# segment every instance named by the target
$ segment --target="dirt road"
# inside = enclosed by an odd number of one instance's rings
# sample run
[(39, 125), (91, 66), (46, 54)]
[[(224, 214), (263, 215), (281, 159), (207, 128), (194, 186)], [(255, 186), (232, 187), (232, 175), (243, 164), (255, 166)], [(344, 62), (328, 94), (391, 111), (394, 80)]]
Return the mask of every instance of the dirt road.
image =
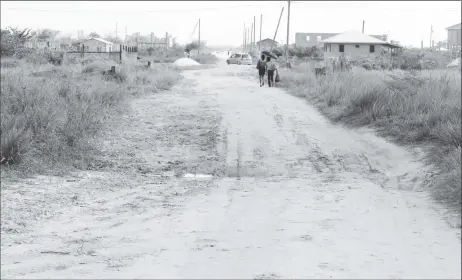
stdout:
[(236, 66), (221, 66), (217, 68), (185, 72), (185, 81), (170, 92), (134, 100), (130, 114), (112, 126), (103, 138), (106, 157), (72, 177), (41, 177), (25, 182), (10, 182), (2, 191), (2, 218), (18, 216), (2, 224), (2, 278), (202, 278), (267, 279), (278, 278), (461, 279), (460, 229), (451, 228), (433, 208), (425, 192), (417, 191), (426, 171), (414, 155), (379, 138), (365, 130), (353, 131), (329, 124), (317, 111), (298, 98), (293, 97), (276, 88), (260, 88), (257, 82), (241, 72), (255, 70)]

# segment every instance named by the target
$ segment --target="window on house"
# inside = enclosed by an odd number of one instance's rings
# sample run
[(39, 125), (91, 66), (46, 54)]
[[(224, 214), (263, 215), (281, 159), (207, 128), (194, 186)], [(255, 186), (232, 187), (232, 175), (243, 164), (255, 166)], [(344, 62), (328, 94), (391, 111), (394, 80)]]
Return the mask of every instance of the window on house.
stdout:
[(321, 36), (317, 36), (317, 40), (318, 42), (322, 40)]
[(359, 45), (355, 45), (356, 49), (357, 48), (361, 47)]
[(339, 52), (343, 53), (344, 51), (344, 45), (339, 45)]
[(329, 52), (332, 52), (331, 46), (333, 45), (329, 44)]
[(375, 45), (370, 45), (370, 53), (374, 53), (375, 51)]
[(308, 41), (310, 41), (310, 36), (308, 34), (306, 37), (307, 42)]

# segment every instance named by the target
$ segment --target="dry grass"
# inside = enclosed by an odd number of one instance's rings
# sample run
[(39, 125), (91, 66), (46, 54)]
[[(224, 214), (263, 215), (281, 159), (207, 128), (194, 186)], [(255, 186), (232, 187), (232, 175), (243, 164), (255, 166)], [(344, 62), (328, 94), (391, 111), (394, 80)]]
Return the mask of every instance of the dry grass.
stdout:
[(216, 64), (219, 60), (215, 55), (209, 54), (201, 54), (203, 55), (198, 55), (190, 58), (196, 61), (201, 64)]
[(434, 199), (457, 207), (460, 212), (461, 204), (461, 77), (459, 71), (433, 70), (414, 72), (395, 71), (391, 72), (371, 71), (355, 68), (350, 73), (340, 73), (316, 78), (310, 65), (303, 63), (288, 70), (281, 70), (282, 83), (290, 92), (313, 102), (332, 120), (345, 123), (354, 126), (361, 126), (370, 125), (378, 129), (379, 135), (391, 137), (396, 142), (406, 144), (424, 144), (428, 149), (428, 164), (433, 165), (437, 174), (432, 180)]
[(140, 54), (141, 62), (153, 61), (151, 62), (156, 63), (172, 63), (178, 59), (184, 57), (184, 55), (182, 56), (167, 56), (169, 57), (161, 56), (157, 56), (153, 55), (149, 56), (150, 55), (141, 56)]
[[(119, 67), (114, 75), (103, 75), (102, 71), (107, 70), (116, 63), (96, 60), (65, 66), (55, 66), (47, 64), (32, 64), (24, 60), (18, 61), (2, 58), (1, 85), (1, 151), (2, 169), (6, 170), (49, 166), (55, 164), (70, 163), (81, 157), (91, 154), (96, 148), (94, 138), (101, 130), (105, 122), (115, 114), (120, 114), (123, 110), (128, 97), (142, 93), (153, 93), (168, 89), (174, 85), (181, 77), (178, 69), (160, 64), (150, 68), (131, 65)], [(5, 166), (15, 167), (5, 169)]]

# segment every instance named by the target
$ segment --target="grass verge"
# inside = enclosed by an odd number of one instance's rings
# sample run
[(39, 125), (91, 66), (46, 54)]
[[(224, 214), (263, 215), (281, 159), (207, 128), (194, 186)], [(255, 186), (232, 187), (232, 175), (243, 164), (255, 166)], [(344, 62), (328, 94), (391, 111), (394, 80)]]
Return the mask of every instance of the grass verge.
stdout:
[(281, 84), (293, 94), (305, 98), (315, 104), (327, 117), (336, 122), (340, 122), (353, 126), (371, 126), (377, 129), (380, 136), (389, 137), (398, 143), (423, 145), (428, 148), (426, 163), (434, 168), (436, 175), (432, 179), (432, 194), (435, 199), (452, 207), (456, 207), (459, 213), (461, 209), (461, 77), (459, 71), (439, 70), (431, 70), (418, 72), (392, 71), (370, 71), (354, 68), (352, 72), (335, 74), (316, 78), (310, 65), (303, 63), (288, 70), (282, 69), (281, 74), (282, 80)]
[[(21, 171), (45, 171), (52, 166), (68, 165), (93, 152), (98, 146), (95, 136), (100, 132), (107, 120), (118, 114), (122, 113), (130, 97), (145, 93), (154, 93), (171, 88), (181, 77), (179, 70), (171, 66), (159, 65), (149, 68), (133, 65), (125, 65), (117, 69), (116, 73), (110, 75), (101, 73), (116, 64), (110, 61), (96, 60), (85, 63), (81, 61), (65, 66), (55, 66), (48, 64), (33, 64), (24, 60), (18, 61), (2, 57), (1, 86), (1, 123), (0, 130), (2, 171), (12, 170)], [(1, 172), (3, 177), (9, 172)]]

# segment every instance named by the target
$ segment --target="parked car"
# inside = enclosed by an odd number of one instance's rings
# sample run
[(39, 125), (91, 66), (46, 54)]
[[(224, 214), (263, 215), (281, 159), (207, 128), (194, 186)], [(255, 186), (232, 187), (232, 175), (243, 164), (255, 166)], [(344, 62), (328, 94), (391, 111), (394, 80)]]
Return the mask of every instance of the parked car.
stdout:
[(252, 65), (252, 56), (251, 58), (250, 54), (244, 53), (234, 53), (236, 54), (232, 54), (226, 61), (229, 66), (229, 64), (248, 65)]

